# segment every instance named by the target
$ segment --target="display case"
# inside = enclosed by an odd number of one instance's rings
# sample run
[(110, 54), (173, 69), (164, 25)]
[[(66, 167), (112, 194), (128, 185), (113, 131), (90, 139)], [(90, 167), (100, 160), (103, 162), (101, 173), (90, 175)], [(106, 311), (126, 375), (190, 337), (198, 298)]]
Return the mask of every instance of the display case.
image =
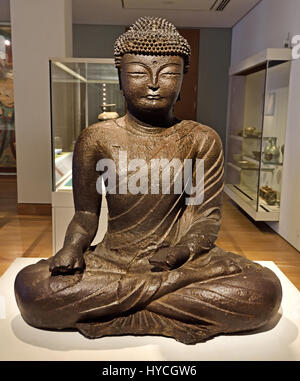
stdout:
[[(52, 153), (52, 209), (53, 231), (53, 252), (55, 253), (62, 247), (66, 229), (74, 213), (74, 209), (72, 189), (72, 160), (74, 147), (76, 140), (83, 129), (99, 121), (116, 118), (125, 114), (125, 103), (119, 87), (118, 72), (115, 67), (113, 59), (53, 58), (50, 62), (51, 117)], [(101, 217), (98, 232), (94, 242), (99, 242), (105, 233), (107, 208), (105, 197), (103, 197)]]
[(97, 59), (63, 58), (63, 59), (50, 59), (51, 95), (51, 111), (53, 166), (54, 170), (53, 175), (53, 191), (62, 190), (72, 190), (72, 184), (71, 173), (72, 155), (75, 142), (81, 131), (88, 126), (99, 121), (117, 117), (125, 114), (125, 106), (124, 99), (120, 91), (117, 70), (114, 65), (114, 59)]
[(266, 221), (279, 221), (281, 185), (284, 157), (285, 134), (286, 128), (291, 57), (291, 49), (268, 49), (246, 60), (230, 69), (230, 95), (227, 134), (226, 167), (226, 175), (225, 192), (255, 220)]

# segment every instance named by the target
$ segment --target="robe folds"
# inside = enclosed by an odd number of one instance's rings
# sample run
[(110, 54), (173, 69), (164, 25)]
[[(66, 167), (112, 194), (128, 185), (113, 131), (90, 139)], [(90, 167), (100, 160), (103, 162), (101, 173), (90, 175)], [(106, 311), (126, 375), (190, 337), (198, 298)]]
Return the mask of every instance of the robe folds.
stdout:
[[(138, 125), (129, 125), (125, 117), (91, 126), (79, 139), (84, 139), (87, 133), (96, 140), (100, 158), (114, 161), (115, 182), (110, 182), (106, 175), (106, 185), (111, 186), (106, 195), (108, 207), (108, 229), (102, 242), (84, 252), (86, 268), (82, 274), (51, 276), (48, 260), (43, 260), (22, 270), (18, 275), (15, 283), (16, 297), (23, 319), (35, 327), (59, 329), (74, 328), (90, 338), (112, 335), (137, 334), (165, 335), (187, 344), (200, 342), (218, 334), (253, 330), (267, 323), (278, 311), (281, 300), (281, 284), (272, 271), (234, 253), (226, 252), (215, 245), (220, 226), (224, 168), (222, 144), (218, 135), (208, 127), (193, 121), (182, 121), (169, 128), (151, 128)], [(161, 271), (149, 263), (149, 259), (161, 248), (188, 246), (190, 255), (187, 261), (177, 268)], [(171, 168), (169, 164), (183, 162), (189, 158), (192, 167), (183, 168), (175, 165)], [(139, 189), (140, 193), (129, 193), (127, 188)], [(181, 177), (182, 188), (174, 191)], [(154, 174), (151, 168), (159, 169)], [(99, 175), (105, 176), (104, 169)], [(184, 178), (184, 172), (190, 175)], [(169, 192), (164, 191), (170, 186)]]

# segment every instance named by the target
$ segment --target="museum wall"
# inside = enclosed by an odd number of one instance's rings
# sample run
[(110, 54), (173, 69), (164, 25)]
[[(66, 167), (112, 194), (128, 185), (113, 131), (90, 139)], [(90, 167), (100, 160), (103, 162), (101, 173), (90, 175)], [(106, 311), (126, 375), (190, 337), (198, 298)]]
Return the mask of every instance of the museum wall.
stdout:
[(232, 42), (231, 66), (250, 56), (266, 48), (282, 48), (289, 32), (292, 35), (300, 34), (300, 26), (299, 22), (300, 4), (299, 0), (263, 0), (238, 23), (233, 27)]
[[(200, 28), (199, 57), (198, 89), (197, 110), (197, 120), (214, 128), (219, 134), (225, 148), (226, 130), (227, 99), (228, 89), (228, 71), (230, 63), (231, 41), (231, 28)], [(73, 24), (73, 57), (84, 57), (113, 58), (113, 46), (116, 39), (119, 35), (125, 31), (126, 26), (114, 25), (93, 25)]]
[(71, 7), (71, 0), (46, 0), (39, 2), (32, 0), (10, 0), (10, 9), (12, 28), (12, 37), (14, 84), (17, 167), (18, 204), (34, 203), (51, 204), (51, 187), (52, 183), (51, 152), (50, 104), (49, 73), (49, 57), (55, 57), (72, 56), (72, 46), (70, 42), (72, 38)]
[(125, 31), (125, 26), (111, 25), (97, 25), (77, 24), (73, 24), (73, 57), (94, 58), (113, 58), (114, 43), (117, 38)]
[(1, 0), (0, 3), (0, 23), (9, 23), (10, 21), (10, 5), (9, 0)]
[[(234, 27), (232, 33), (231, 65), (236, 64), (242, 60), (266, 48), (282, 48), (289, 32), (291, 36), (300, 34), (299, 13), (300, 15), (300, 4), (299, 0), (263, 0)], [(300, 210), (300, 152), (299, 148), (300, 136), (300, 131), (299, 127), (300, 115), (299, 103), (300, 95), (300, 59), (292, 61), (290, 83), (286, 138), (285, 147), (285, 158), (283, 172), (280, 217), (280, 223), (270, 223), (270, 226), (300, 251), (300, 216), (298, 211)]]
[(198, 88), (197, 111), (197, 121), (210, 126), (216, 130), (221, 137), (224, 149), (226, 146), (226, 122), (227, 110), (228, 88), (228, 72), (230, 64), (231, 44), (231, 28), (200, 28), (199, 56), (199, 67)]

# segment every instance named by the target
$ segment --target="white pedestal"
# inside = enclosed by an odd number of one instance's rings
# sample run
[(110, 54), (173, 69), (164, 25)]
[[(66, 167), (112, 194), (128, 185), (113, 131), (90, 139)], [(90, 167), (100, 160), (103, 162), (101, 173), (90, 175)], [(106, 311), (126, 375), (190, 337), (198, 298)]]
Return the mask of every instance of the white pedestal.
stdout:
[(212, 339), (204, 343), (188, 346), (169, 338), (149, 336), (137, 337), (132, 336), (114, 337), (108, 337), (92, 340), (87, 339), (77, 332), (67, 332), (49, 331), (36, 329), (26, 324), (21, 317), (15, 301), (14, 292), (14, 280), (17, 273), (20, 269), (39, 260), (35, 258), (18, 258), (0, 279), (0, 332), (1, 342), (6, 344), (0, 346), (0, 360), (30, 361), (50, 361), (54, 360), (71, 361), (111, 361), (134, 360), (157, 361), (155, 360), (174, 361), (246, 361), (250, 360), (261, 361), (288, 360), (293, 361), (300, 360), (300, 293), (297, 289), (284, 275), (273, 262), (259, 262), (274, 271), (281, 281), (283, 290), (283, 299), (278, 322), (274, 327), (274, 322), (256, 333), (221, 336)]

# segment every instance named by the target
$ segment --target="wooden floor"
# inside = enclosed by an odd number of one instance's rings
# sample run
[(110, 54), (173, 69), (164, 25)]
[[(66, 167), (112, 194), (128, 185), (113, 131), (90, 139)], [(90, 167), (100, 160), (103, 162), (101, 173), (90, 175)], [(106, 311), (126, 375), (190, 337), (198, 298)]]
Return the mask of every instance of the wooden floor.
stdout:
[[(218, 237), (217, 244), (224, 249), (244, 256), (252, 260), (262, 260), (273, 261), (300, 291), (300, 253), (274, 232), (264, 223), (255, 223), (242, 211), (224, 194), (223, 217), (222, 226)], [(17, 196), (16, 187), (16, 178), (9, 176), (0, 176), (0, 277), (16, 257), (48, 257), (52, 255), (52, 226), (51, 217), (47, 216), (34, 216), (18, 215), (16, 209)]]
[(0, 176), (0, 277), (9, 266), (15, 258), (22, 257), (48, 257), (52, 255), (52, 224), (50, 216), (39, 216), (17, 215), (17, 200), (16, 177), (8, 176)]

